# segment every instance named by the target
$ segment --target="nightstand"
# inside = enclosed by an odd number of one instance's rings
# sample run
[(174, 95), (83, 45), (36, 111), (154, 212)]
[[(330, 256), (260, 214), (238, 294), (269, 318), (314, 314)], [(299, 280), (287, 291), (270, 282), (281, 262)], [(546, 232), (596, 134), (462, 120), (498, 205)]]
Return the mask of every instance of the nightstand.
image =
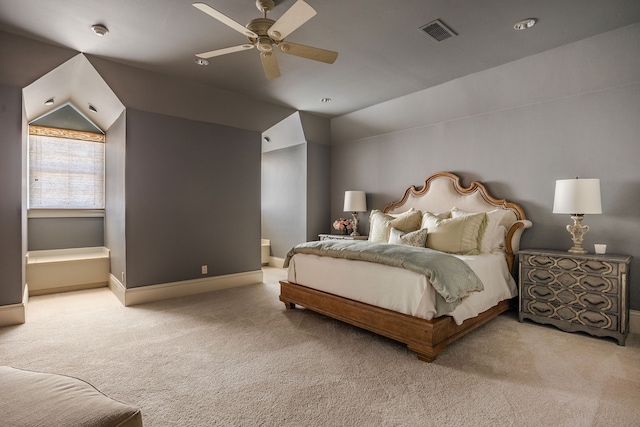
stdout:
[(519, 320), (529, 319), (539, 323), (549, 324), (568, 332), (582, 331), (595, 336), (609, 336), (617, 339), (619, 345), (624, 345), (629, 331), (629, 265), (632, 257), (619, 255), (572, 254), (567, 252), (544, 250), (527, 250), (519, 252)]
[(319, 234), (319, 239), (320, 241), (325, 240), (368, 240), (368, 236), (362, 236), (364, 235), (356, 236), (351, 236), (347, 234)]

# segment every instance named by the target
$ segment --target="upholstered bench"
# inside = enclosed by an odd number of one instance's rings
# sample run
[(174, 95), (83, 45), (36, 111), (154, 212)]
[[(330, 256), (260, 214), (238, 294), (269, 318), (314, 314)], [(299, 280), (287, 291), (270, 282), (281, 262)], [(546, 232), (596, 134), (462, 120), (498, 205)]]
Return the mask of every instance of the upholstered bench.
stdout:
[(20, 427), (71, 426), (142, 427), (142, 416), (139, 409), (117, 401), (103, 394), (87, 382), (67, 376), (29, 371), (4, 366), (0, 366), (0, 422), (3, 426)]

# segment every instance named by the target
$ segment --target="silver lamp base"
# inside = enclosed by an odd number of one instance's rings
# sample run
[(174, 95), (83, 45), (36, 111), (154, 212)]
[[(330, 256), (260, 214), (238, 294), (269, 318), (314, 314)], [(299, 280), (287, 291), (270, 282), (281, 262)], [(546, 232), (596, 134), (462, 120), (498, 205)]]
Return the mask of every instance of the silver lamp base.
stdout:
[(583, 214), (575, 214), (571, 216), (574, 222), (573, 225), (567, 225), (566, 228), (568, 232), (572, 235), (574, 246), (568, 250), (569, 253), (580, 254), (584, 254), (589, 253), (582, 247), (583, 237), (589, 230), (589, 226), (582, 225)]
[(360, 234), (358, 231), (358, 212), (352, 212), (352, 216), (353, 232), (349, 235), (352, 236), (360, 236)]

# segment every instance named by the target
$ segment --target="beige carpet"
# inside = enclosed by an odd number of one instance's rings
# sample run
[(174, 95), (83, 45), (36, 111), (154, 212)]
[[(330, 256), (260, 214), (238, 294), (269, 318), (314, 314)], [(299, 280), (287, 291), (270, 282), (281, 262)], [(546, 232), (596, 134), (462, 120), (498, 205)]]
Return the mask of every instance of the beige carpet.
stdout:
[(277, 280), (285, 276), (284, 270), (267, 268), (263, 284), (125, 308), (106, 288), (30, 298), (26, 325), (0, 328), (0, 364), (74, 376), (87, 380), (109, 396), (141, 408), (145, 426), (603, 426), (640, 426), (640, 336), (630, 336), (625, 347), (618, 346), (613, 340), (566, 333), (530, 322), (519, 323), (513, 313), (505, 314), (453, 344), (430, 365), (419, 361), (405, 346), (302, 309), (286, 311), (278, 299)]

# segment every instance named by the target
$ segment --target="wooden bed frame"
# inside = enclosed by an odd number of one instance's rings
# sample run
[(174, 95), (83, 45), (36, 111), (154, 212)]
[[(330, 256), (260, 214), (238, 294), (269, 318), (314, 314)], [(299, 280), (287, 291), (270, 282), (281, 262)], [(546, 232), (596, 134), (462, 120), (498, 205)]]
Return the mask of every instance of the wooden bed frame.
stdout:
[[(296, 304), (311, 310), (387, 337), (405, 344), (423, 361), (432, 362), (449, 344), (509, 309), (509, 301), (505, 300), (475, 317), (465, 320), (461, 325), (457, 325), (452, 317), (444, 316), (428, 320), (400, 313), (324, 292), (302, 285), (286, 281), (280, 281), (281, 291), (279, 299), (284, 303), (287, 309), (294, 309)], [(399, 213), (411, 208), (432, 212), (444, 212), (454, 207), (471, 212), (486, 212), (496, 209), (503, 209), (509, 211), (502, 223), (508, 230), (505, 242), (505, 256), (511, 272), (515, 254), (519, 249), (519, 240), (524, 229), (531, 227), (532, 223), (526, 219), (522, 208), (516, 204), (492, 197), (484, 185), (478, 182), (473, 182), (466, 188), (461, 185), (459, 177), (449, 172), (440, 172), (428, 177), (420, 191), (414, 185), (408, 188), (401, 199), (386, 206), (383, 213)]]

